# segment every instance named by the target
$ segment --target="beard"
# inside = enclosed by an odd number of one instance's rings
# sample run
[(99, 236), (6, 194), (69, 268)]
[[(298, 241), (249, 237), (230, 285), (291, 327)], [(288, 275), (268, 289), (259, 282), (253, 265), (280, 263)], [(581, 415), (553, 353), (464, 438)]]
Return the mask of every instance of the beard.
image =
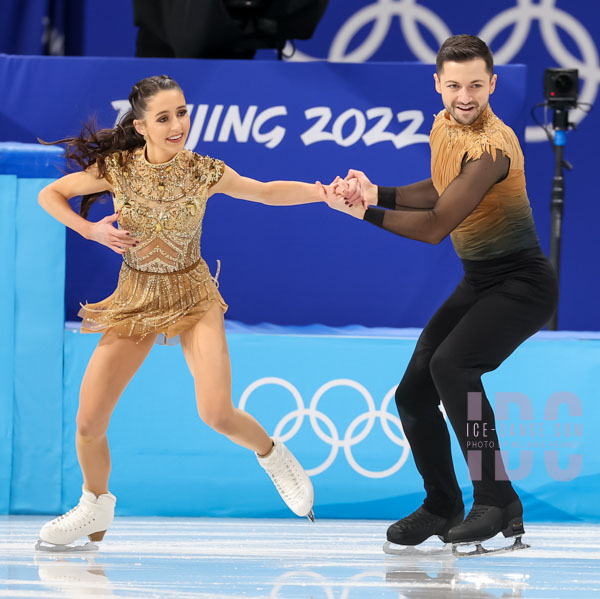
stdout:
[(487, 106), (487, 103), (482, 106), (475, 104), (469, 104), (473, 109), (466, 113), (461, 111), (454, 105), (446, 106), (447, 110), (454, 119), (454, 120), (463, 125), (471, 125), (479, 118)]

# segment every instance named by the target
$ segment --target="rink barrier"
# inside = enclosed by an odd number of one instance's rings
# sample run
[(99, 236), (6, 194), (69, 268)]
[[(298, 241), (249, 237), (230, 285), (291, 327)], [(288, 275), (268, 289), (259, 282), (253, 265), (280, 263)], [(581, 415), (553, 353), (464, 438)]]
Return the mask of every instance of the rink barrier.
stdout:
[(38, 511), (40, 497), (51, 510), (59, 510), (62, 488), (60, 477), (62, 424), (62, 390), (65, 260), (65, 228), (38, 206), (37, 197), (39, 191), (58, 176), (64, 165), (61, 149), (36, 144), (0, 143), (0, 259), (2, 284), (0, 288), (0, 307), (5, 325), (0, 350), (0, 477), (0, 511), (25, 513)]
[[(320, 517), (394, 519), (416, 507), (423, 497), (422, 484), (398, 421), (393, 393), (414, 348), (419, 330), (368, 329), (364, 327), (301, 327), (249, 326), (229, 321), (226, 328), (232, 364), (234, 404), (254, 415), (272, 435), (281, 436), (311, 475), (316, 495), (315, 513)], [(113, 416), (109, 435), (113, 457), (111, 489), (118, 497), (117, 512), (124, 515), (285, 517), (290, 515), (251, 452), (233, 444), (203, 424), (196, 413), (193, 383), (180, 348), (156, 345), (124, 394)], [(594, 391), (600, 354), (600, 335), (595, 333), (543, 333), (525, 342), (497, 371), (484, 376), (484, 384), (497, 413), (501, 448), (507, 451), (508, 467), (516, 476), (515, 485), (523, 500), (529, 521), (600, 521), (597, 493), (600, 487), (600, 460), (593, 446), (594, 425), (600, 414)], [(79, 333), (77, 323), (67, 327), (65, 342), (63, 460), (64, 510), (78, 497), (81, 481), (73, 443), (79, 381), (99, 336)], [(470, 505), (471, 488), (462, 454), (453, 438), (453, 454), (466, 505)]]

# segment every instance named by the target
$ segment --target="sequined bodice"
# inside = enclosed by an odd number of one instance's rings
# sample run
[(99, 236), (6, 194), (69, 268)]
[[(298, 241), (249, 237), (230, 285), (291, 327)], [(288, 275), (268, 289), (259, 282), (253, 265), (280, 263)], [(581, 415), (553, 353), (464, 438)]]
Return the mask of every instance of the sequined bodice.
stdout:
[(166, 273), (182, 270), (201, 260), (200, 247), (203, 220), (209, 187), (221, 178), (224, 166), (221, 161), (185, 150), (179, 152), (168, 163), (152, 164), (146, 160), (144, 149), (140, 148), (131, 152), (115, 153), (106, 158), (107, 178), (114, 186), (114, 210), (119, 212), (118, 223), (120, 228), (128, 231), (141, 242), (138, 246), (127, 251), (122, 258), (129, 267), (145, 272)]

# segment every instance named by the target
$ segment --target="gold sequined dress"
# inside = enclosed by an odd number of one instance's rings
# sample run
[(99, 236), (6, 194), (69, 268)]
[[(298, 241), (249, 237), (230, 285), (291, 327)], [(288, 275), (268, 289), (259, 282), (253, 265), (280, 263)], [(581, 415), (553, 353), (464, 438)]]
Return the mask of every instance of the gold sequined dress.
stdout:
[(199, 155), (187, 150), (179, 151), (168, 163), (152, 164), (146, 160), (144, 147), (132, 151), (118, 152), (106, 158), (106, 178), (114, 188), (114, 207), (118, 214), (118, 227), (128, 231), (141, 243), (125, 252), (116, 290), (108, 297), (100, 302), (82, 305), (79, 315), (82, 319), (81, 332), (102, 332), (112, 329), (122, 336), (142, 337), (161, 332), (166, 340), (174, 337), (196, 323), (216, 301), (225, 313), (227, 305), (220, 294), (200, 251), (202, 227), (209, 188), (219, 180), (223, 173), (224, 165), (222, 161)]

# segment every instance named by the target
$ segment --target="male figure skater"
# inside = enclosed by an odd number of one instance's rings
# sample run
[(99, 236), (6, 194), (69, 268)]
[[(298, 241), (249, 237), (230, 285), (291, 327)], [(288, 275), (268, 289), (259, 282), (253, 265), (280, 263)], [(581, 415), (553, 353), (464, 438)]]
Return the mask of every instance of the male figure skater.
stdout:
[[(494, 415), (481, 383), (481, 375), (497, 368), (523, 341), (542, 327), (557, 309), (557, 279), (552, 267), (540, 248), (526, 191), (523, 154), (515, 133), (493, 114), (488, 102), (497, 82), (491, 51), (481, 39), (470, 35), (456, 35), (443, 42), (436, 59), (435, 87), (446, 107), (435, 118), (430, 137), (432, 178), (401, 187), (377, 187), (360, 171), (350, 170), (344, 182), (338, 178), (330, 185), (319, 189), (330, 206), (401, 236), (437, 245), (450, 233), (456, 251), (464, 266), (464, 278), (423, 329), (406, 371), (396, 391), (397, 408), (418, 469), (423, 478), (426, 495), (422, 507), (389, 527), (385, 549), (394, 552), (394, 545), (417, 545), (433, 535), (453, 544), (474, 543), (482, 552), (481, 542), (502, 532), (505, 537), (516, 537), (513, 548), (525, 547), (519, 540), (524, 531), (522, 503), (508, 479), (500, 454)], [(442, 402), (468, 465), (473, 487), (473, 506), (465, 521), (462, 497), (452, 463), (449, 433), (438, 405)]]

